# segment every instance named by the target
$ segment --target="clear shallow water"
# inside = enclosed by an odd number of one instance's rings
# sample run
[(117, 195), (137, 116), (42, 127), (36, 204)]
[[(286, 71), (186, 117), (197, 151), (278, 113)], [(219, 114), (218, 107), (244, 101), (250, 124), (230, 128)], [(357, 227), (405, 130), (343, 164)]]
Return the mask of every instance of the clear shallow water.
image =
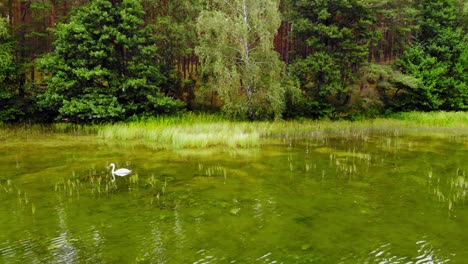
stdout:
[[(289, 140), (278, 140), (260, 148), (236, 150), (225, 148), (172, 150), (158, 150), (137, 142), (100, 141), (91, 136), (77, 136), (61, 134), (37, 134), (26, 137), (10, 137), (0, 142), (0, 263), (447, 263), (463, 263), (468, 257), (467, 242), (468, 210), (466, 193), (468, 189), (468, 143), (464, 137), (369, 137), (364, 140), (349, 140), (340, 138)], [(110, 182), (109, 162), (134, 170), (135, 174)]]

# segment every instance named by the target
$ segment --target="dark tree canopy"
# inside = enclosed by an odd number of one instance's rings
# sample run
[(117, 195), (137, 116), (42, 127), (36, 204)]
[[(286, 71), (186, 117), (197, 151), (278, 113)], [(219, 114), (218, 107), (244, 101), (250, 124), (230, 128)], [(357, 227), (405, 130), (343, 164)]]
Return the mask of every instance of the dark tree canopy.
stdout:
[(111, 1), (107, 0), (94, 0), (87, 6), (80, 8), (67, 24), (59, 24), (54, 32), (55, 38), (54, 42), (55, 50), (40, 61), (41, 68), (51, 76), (48, 80), (48, 89), (41, 99), (41, 106), (47, 111), (53, 112), (58, 111), (57, 119), (67, 118), (76, 121), (89, 119), (106, 120), (121, 119), (135, 115), (159, 114), (173, 111), (182, 106), (181, 102), (172, 99), (163, 95), (160, 91), (160, 84), (165, 81), (165, 77), (161, 74), (157, 63), (158, 59), (152, 27), (145, 25), (143, 8), (138, 0)]
[(468, 110), (468, 2), (462, 0), (163, 0), (0, 0), (0, 90), (0, 122), (45, 122), (65, 120), (76, 122), (104, 122), (187, 110), (192, 111), (223, 111), (230, 116), (254, 119), (306, 117), (353, 118), (378, 115), (388, 111)]
[(425, 111), (440, 110), (468, 110), (468, 86), (467, 82), (468, 66), (468, 36), (463, 33), (463, 26), (458, 19), (461, 15), (453, 0), (425, 0), (421, 3), (420, 31), (413, 46), (406, 51), (395, 64), (402, 72), (418, 79), (420, 83), (417, 87), (405, 90), (400, 96), (400, 100), (395, 103), (398, 110), (421, 110)]
[(24, 114), (22, 107), (23, 102), (21, 101), (20, 90), (22, 89), (18, 89), (18, 80), (20, 73), (14, 56), (16, 43), (7, 28), (7, 21), (0, 17), (0, 123), (5, 122), (14, 121)]
[(337, 99), (346, 103), (349, 87), (356, 79), (356, 74), (359, 68), (367, 59), (369, 51), (369, 45), (375, 34), (368, 29), (375, 22), (375, 18), (362, 2), (355, 0), (326, 0), (306, 1), (298, 0), (292, 1), (294, 36), (304, 41), (305, 48), (295, 50), (296, 60), (290, 67), (291, 72), (299, 78), (302, 88), (308, 97), (307, 101), (314, 102), (311, 107), (326, 108), (325, 98), (332, 95), (337, 95)]

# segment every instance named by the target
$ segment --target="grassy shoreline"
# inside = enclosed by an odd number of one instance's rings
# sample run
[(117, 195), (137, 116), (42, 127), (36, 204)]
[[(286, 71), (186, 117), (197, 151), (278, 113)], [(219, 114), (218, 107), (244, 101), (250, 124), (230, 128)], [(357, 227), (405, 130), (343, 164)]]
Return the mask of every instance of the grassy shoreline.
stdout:
[(160, 118), (134, 122), (105, 125), (99, 128), (97, 133), (99, 138), (106, 139), (129, 140), (140, 140), (157, 143), (176, 148), (203, 148), (221, 145), (229, 147), (239, 147), (244, 148), (261, 146), (263, 139), (276, 138), (311, 138), (336, 137), (359, 138), (367, 137), (373, 134), (395, 135), (412, 134), (432, 134), (437, 133), (461, 135), (468, 135), (468, 112), (442, 112), (422, 113), (412, 112), (410, 113), (401, 113), (385, 118), (370, 119), (358, 121), (301, 120), (291, 121), (278, 120), (274, 121), (248, 122), (229, 121), (216, 116), (187, 114), (183, 116)]
[(432, 112), (428, 113), (414, 112), (392, 114), (388, 117), (355, 121), (305, 120), (296, 120), (288, 121), (284, 120), (251, 122), (227, 120), (217, 115), (197, 114), (189, 113), (179, 116), (157, 117), (145, 120), (99, 125), (86, 125), (82, 126), (60, 123), (47, 126), (36, 125), (28, 126), (0, 126), (0, 140), (5, 140), (14, 135), (31, 135), (37, 133), (71, 133), (79, 135), (94, 135), (101, 140), (137, 141), (143, 144), (157, 144), (164, 148), (206, 148), (214, 146), (225, 146), (231, 148), (246, 148), (257, 147), (271, 139), (290, 139), (340, 137), (352, 139), (365, 139), (370, 136), (375, 135), (397, 136), (401, 135), (428, 136), (468, 136), (468, 112)]

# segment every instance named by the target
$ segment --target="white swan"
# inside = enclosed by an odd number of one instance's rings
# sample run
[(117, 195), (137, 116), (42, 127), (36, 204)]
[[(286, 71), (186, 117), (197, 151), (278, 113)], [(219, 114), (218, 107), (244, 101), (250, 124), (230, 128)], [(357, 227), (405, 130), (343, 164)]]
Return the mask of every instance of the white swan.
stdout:
[(121, 168), (117, 170), (115, 170), (115, 165), (116, 164), (112, 163), (108, 166), (111, 167), (112, 167), (112, 181), (115, 181), (115, 175), (123, 177), (124, 176), (126, 176), (132, 172), (131, 170), (125, 168)]

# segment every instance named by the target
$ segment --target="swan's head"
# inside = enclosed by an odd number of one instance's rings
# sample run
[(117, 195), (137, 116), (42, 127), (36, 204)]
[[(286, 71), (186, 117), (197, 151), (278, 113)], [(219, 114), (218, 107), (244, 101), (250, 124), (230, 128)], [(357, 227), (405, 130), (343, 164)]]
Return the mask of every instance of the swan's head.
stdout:
[(108, 167), (108, 168), (113, 167), (115, 168), (115, 164), (114, 163), (110, 163)]

